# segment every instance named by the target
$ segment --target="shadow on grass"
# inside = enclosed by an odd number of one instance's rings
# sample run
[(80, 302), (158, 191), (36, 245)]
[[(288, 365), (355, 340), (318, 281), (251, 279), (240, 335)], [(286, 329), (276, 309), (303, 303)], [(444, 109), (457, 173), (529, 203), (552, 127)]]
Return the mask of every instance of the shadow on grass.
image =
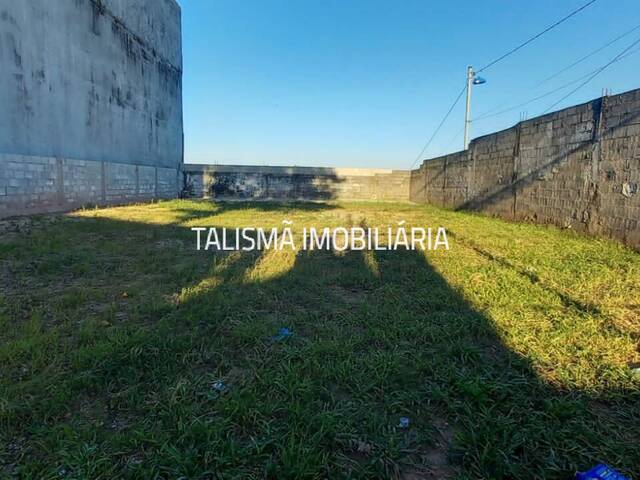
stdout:
[[(98, 219), (80, 219), (54, 227), (17, 246), (2, 246), (2, 259), (12, 283), (4, 294), (0, 359), (5, 366), (1, 374), (0, 459), (6, 472), (27, 477), (112, 478), (235, 478), (568, 478), (577, 470), (604, 459), (632, 473), (639, 473), (638, 419), (629, 414), (639, 400), (622, 392), (597, 393), (562, 391), (540, 380), (529, 361), (504, 347), (491, 319), (474, 309), (429, 263), (426, 257), (414, 252), (258, 252), (222, 254), (195, 251), (192, 233), (183, 228)], [(292, 207), (260, 202), (249, 206), (277, 212)], [(214, 214), (244, 207), (248, 204), (224, 203)], [(273, 339), (282, 326), (294, 333), (282, 342)], [(398, 428), (399, 417), (410, 417), (409, 429)], [(93, 312), (101, 299), (110, 308)], [(33, 293), (27, 297), (20, 288), (31, 285)]]
[(178, 207), (173, 210), (178, 213), (178, 217), (174, 219), (174, 223), (180, 223), (200, 219), (212, 219), (214, 217), (230, 213), (255, 212), (256, 214), (265, 213), (316, 212), (341, 209), (340, 205), (325, 202), (315, 201), (284, 200), (280, 201), (268, 200), (251, 200), (242, 199), (238, 200), (199, 200), (197, 208)]
[(479, 246), (473, 242), (449, 230), (448, 236), (466, 245), (482, 257), (503, 267), (512, 270), (522, 277), (527, 279), (531, 284), (537, 284), (560, 299), (565, 307), (570, 307), (576, 309), (582, 314), (601, 314), (600, 310), (595, 304), (582, 302), (549, 285), (541, 284), (541, 280), (536, 273), (519, 267), (513, 264), (506, 259), (495, 255)]
[(250, 210), (260, 212), (283, 212), (295, 211), (312, 212), (339, 209), (339, 206), (319, 201), (315, 202), (307, 201), (275, 201), (271, 200), (257, 201), (250, 201), (242, 200), (227, 200), (211, 202), (202, 201), (203, 204), (208, 204), (215, 205), (216, 209), (212, 212), (211, 210), (201, 210), (184, 208), (176, 209), (187, 219), (192, 219), (213, 215), (220, 215), (231, 212)]

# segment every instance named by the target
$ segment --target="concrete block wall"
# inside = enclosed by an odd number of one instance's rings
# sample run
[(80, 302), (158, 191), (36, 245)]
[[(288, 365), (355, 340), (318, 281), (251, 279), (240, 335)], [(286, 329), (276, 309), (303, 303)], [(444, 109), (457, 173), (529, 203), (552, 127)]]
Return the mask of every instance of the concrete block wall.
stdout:
[(106, 205), (177, 197), (182, 187), (182, 174), (180, 170), (138, 165), (49, 157), (43, 157), (8, 154), (0, 154), (0, 164), (9, 167), (0, 170), (0, 217), (46, 212), (64, 211), (88, 205)]
[(519, 132), (515, 127), (492, 135), (480, 138), (472, 144), (468, 156), (470, 169), (466, 181), (468, 193), (465, 201), (459, 204), (470, 208), (479, 209), (488, 208), (483, 203), (484, 199), (491, 198), (491, 213), (508, 218), (513, 218), (513, 206), (511, 186), (514, 176), (514, 166), (513, 159), (517, 149)]
[(594, 222), (598, 230), (609, 236), (621, 236), (626, 243), (637, 246), (640, 244), (640, 89), (625, 95), (608, 97), (603, 105), (602, 120), (599, 129), (598, 147), (594, 152), (596, 182), (598, 189), (594, 204)]
[(556, 225), (616, 239), (635, 248), (640, 248), (640, 89), (618, 95), (606, 97), (521, 122), (512, 128), (473, 140), (468, 150), (424, 161), (419, 169), (411, 173), (411, 201), (430, 203), (448, 208), (474, 210), (512, 220), (525, 220)]
[(183, 161), (181, 12), (176, 0), (0, 0), (0, 153), (0, 216), (65, 209), (84, 204), (123, 203), (144, 198), (165, 198), (177, 195), (176, 180)]
[(408, 201), (410, 196), (411, 172), (381, 169), (368, 169), (292, 167), (235, 166), (229, 165), (188, 165), (184, 165), (185, 182), (188, 189), (194, 196), (201, 197), (249, 199), (348, 199), (394, 201)]

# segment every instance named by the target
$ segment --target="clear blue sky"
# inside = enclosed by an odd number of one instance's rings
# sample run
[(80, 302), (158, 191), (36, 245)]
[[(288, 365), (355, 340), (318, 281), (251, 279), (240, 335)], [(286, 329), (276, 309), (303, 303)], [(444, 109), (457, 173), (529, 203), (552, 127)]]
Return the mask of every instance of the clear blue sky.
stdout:
[[(580, 6), (587, 0), (538, 0), (534, 2), (507, 0), (446, 1), (422, 0), (181, 0), (183, 18), (184, 76), (185, 161), (193, 163), (408, 168), (465, 83), (466, 65), (482, 66)], [(640, 37), (639, 29), (576, 67), (534, 90), (533, 85), (640, 23), (640, 2), (636, 0), (599, 1), (519, 52), (481, 74), (489, 82), (474, 89), (473, 114), (479, 114), (496, 106), (517, 104), (565, 84), (598, 68)], [(616, 93), (640, 87), (640, 51), (611, 66), (593, 81), (556, 108), (599, 97), (604, 86)], [(517, 123), (522, 110), (535, 117), (573, 88), (569, 87), (525, 107), (473, 124), (473, 138)], [(427, 152), (427, 157), (461, 149), (463, 119), (465, 102), (461, 101)]]

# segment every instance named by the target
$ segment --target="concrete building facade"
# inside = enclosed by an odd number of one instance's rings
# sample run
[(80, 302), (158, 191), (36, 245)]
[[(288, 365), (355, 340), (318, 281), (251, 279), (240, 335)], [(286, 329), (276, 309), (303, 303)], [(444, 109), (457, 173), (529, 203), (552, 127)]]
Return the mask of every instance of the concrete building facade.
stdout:
[(174, 0), (0, 0), (0, 216), (70, 209), (80, 205), (117, 203), (156, 198), (176, 197), (182, 185), (181, 169), (183, 160), (181, 10)]

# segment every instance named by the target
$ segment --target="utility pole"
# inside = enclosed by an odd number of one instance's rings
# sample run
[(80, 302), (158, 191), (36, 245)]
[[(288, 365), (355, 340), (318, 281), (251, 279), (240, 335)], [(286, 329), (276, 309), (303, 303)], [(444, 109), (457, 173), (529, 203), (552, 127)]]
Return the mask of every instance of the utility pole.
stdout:
[(475, 74), (472, 66), (468, 66), (467, 71), (466, 103), (465, 119), (464, 132), (464, 150), (468, 149), (469, 145), (469, 140), (471, 121), (470, 114), (471, 116), (471, 101), (472, 87)]
[(464, 150), (468, 149), (469, 145), (469, 140), (471, 125), (471, 103), (472, 85), (480, 85), (486, 83), (485, 79), (476, 75), (474, 71), (472, 66), (468, 66), (467, 71), (467, 84), (466, 91), (467, 89), (464, 133)]

